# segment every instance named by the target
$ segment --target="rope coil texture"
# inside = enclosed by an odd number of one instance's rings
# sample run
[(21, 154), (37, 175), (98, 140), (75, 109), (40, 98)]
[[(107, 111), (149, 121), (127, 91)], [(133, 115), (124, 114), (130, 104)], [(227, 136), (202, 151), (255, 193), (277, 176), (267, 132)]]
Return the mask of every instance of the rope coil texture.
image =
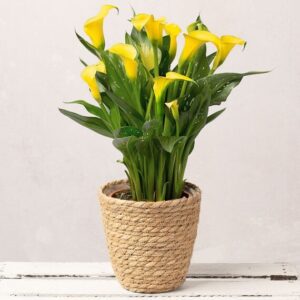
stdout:
[(189, 266), (197, 231), (200, 208), (201, 193), (198, 187), (190, 183), (186, 183), (184, 193), (189, 196), (170, 201), (152, 202), (124, 200), (110, 197), (116, 192), (130, 189), (126, 180), (110, 182), (101, 188), (99, 195), (106, 240), (114, 272), (117, 278), (123, 287), (133, 292), (154, 293), (170, 291), (176, 289), (184, 282)]

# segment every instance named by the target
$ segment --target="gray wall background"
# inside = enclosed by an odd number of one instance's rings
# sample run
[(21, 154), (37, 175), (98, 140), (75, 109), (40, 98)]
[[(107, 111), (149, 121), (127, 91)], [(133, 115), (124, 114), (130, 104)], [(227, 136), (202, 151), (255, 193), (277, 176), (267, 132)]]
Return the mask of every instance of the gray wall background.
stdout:
[[(247, 39), (248, 45), (244, 52), (236, 48), (220, 71), (274, 70), (271, 74), (246, 78), (230, 97), (225, 114), (203, 131), (191, 156), (186, 175), (189, 180), (199, 185), (204, 190), (199, 234), (193, 259), (204, 262), (300, 262), (299, 119), (300, 86), (299, 81), (300, 43), (299, 0), (271, 0), (166, 0), (128, 1), (110, 1), (120, 7), (119, 17), (114, 12), (107, 18), (105, 26), (107, 45), (123, 40), (124, 28), (129, 29), (131, 25), (126, 21), (131, 15), (130, 3), (138, 12), (150, 12), (179, 23), (184, 28), (201, 12), (203, 18), (213, 32), (220, 34), (233, 34)], [(99, 214), (97, 190), (101, 183), (124, 177), (123, 166), (114, 162), (122, 156), (111, 146), (111, 141), (81, 127), (58, 113), (57, 109), (65, 101), (76, 99), (91, 99), (86, 86), (78, 76), (82, 68), (78, 60), (80, 56), (90, 63), (96, 62), (81, 46), (74, 36), (75, 26), (82, 34), (82, 25), (87, 18), (96, 14), (103, 1), (1, 0), (0, 5), (0, 247), (0, 260), (19, 261), (100, 261), (108, 259)]]

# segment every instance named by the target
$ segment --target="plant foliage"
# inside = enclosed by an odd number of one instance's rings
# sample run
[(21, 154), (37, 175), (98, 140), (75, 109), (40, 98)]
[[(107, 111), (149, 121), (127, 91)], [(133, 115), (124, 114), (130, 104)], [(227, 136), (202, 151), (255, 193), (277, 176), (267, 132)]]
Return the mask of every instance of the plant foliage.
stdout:
[[(244, 77), (259, 72), (245, 73), (214, 73), (225, 60), (234, 46), (245, 45), (245, 41), (236, 37), (227, 35), (219, 37), (210, 32), (199, 17), (190, 25), (184, 35), (185, 43), (177, 64), (173, 62), (177, 49), (177, 37), (182, 30), (175, 24), (166, 22), (164, 18), (156, 19), (152, 15), (142, 14), (134, 15), (131, 20), (133, 27), (131, 33), (126, 33), (124, 42), (106, 49), (103, 31), (103, 21), (110, 11), (117, 8), (111, 5), (105, 5), (97, 15), (86, 22), (84, 28), (85, 33), (90, 37), (90, 43), (77, 33), (76, 35), (85, 48), (97, 58), (96, 65), (88, 65), (81, 60), (85, 67), (81, 75), (83, 79), (88, 85), (97, 104), (93, 105), (83, 100), (68, 102), (83, 106), (90, 116), (83, 116), (63, 109), (59, 111), (74, 121), (100, 134), (113, 139), (113, 144), (123, 155), (122, 163), (125, 165), (133, 199), (139, 201), (159, 201), (177, 198), (182, 195), (184, 184), (184, 176), (188, 158), (194, 147), (195, 139), (204, 127), (223, 113), (225, 109), (216, 110), (212, 107), (224, 103), (232, 91)], [(212, 53), (207, 53), (207, 43), (211, 43), (217, 50)]]

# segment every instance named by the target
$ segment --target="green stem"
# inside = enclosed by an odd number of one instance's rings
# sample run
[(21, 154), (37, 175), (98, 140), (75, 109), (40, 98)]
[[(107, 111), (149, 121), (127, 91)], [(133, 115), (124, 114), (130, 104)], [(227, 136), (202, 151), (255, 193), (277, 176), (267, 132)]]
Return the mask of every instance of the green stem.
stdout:
[(165, 159), (164, 154), (162, 150), (159, 150), (158, 170), (156, 185), (156, 201), (163, 201), (163, 193), (164, 179)]
[[(180, 97), (182, 97), (186, 94), (185, 93), (188, 83), (188, 81), (184, 81), (183, 84), (180, 95)], [(190, 62), (188, 66), (187, 72), (186, 75), (188, 77), (191, 75), (193, 67), (192, 63)]]
[(153, 44), (154, 61), (154, 73), (155, 77), (158, 77), (159, 76), (159, 72), (158, 57), (158, 48), (157, 44)]
[(177, 119), (175, 120), (176, 124), (176, 137), (179, 137), (180, 133), (179, 119), (178, 121)]
[(145, 118), (146, 120), (150, 120), (151, 118), (151, 113), (153, 102), (154, 96), (153, 89), (151, 92), (150, 99), (147, 105), (146, 115)]
[(136, 81), (133, 85), (133, 90), (135, 98), (135, 100), (138, 112), (143, 116), (144, 112), (141, 102), (140, 92), (139, 92), (137, 88)]
[[(172, 92), (171, 95), (172, 93), (172, 97), (173, 99), (177, 98), (178, 87), (179, 85), (179, 81), (175, 81), (174, 85), (173, 86)], [(182, 71), (182, 68), (183, 67), (179, 66), (177, 71), (180, 75)]]

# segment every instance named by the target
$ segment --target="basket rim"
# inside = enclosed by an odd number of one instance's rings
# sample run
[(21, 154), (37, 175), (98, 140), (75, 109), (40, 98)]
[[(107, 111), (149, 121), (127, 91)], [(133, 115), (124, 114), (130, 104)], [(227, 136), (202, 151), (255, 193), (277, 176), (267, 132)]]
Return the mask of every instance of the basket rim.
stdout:
[(176, 206), (176, 205), (192, 201), (193, 202), (201, 201), (201, 191), (199, 187), (189, 182), (185, 182), (184, 192), (190, 196), (188, 197), (184, 196), (177, 199), (173, 199), (165, 201), (139, 201), (123, 199), (112, 197), (110, 195), (115, 192), (117, 192), (112, 189), (122, 186), (128, 186), (128, 179), (122, 179), (120, 180), (112, 181), (105, 184), (100, 187), (98, 194), (100, 199), (113, 204), (123, 205), (127, 206), (128, 205), (132, 206), (139, 207), (147, 205), (153, 207), (163, 207)]

